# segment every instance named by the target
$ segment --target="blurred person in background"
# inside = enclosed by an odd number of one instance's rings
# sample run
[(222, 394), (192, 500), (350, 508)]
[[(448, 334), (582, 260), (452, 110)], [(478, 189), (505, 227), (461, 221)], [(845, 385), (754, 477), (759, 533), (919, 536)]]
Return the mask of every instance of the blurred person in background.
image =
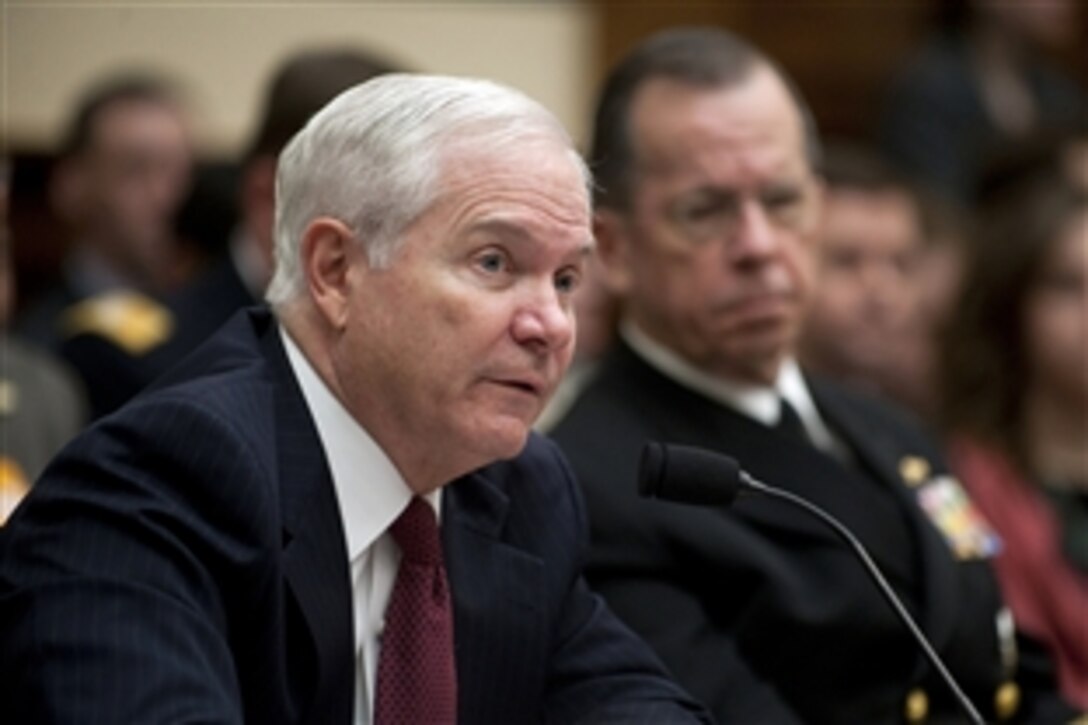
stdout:
[(884, 396), (917, 411), (917, 390), (930, 382), (914, 380), (926, 372), (917, 365), (921, 347), (928, 347), (921, 312), (919, 271), (925, 233), (921, 204), (907, 182), (869, 148), (841, 145), (829, 147), (822, 168), (826, 185), (825, 206), (817, 254), (816, 283), (799, 342), (799, 359), (807, 369), (861, 389)]
[(10, 331), (9, 326), (15, 292), (15, 278), (11, 257), (11, 238), (7, 221), (10, 166), (7, 160), (0, 156), (0, 526), (27, 491), (31, 482), (38, 476), (55, 453), (80, 430), (85, 418), (85, 403), (78, 382), (70, 370), (46, 351), (22, 340)]
[(1050, 174), (1036, 174), (994, 196), (982, 210), (981, 223), (965, 267), (963, 287), (944, 336), (942, 367), (943, 421), (949, 434), (952, 466), (1003, 540), (1003, 549), (994, 562), (1006, 596), (1021, 628), (1046, 644), (1057, 663), (1060, 683), (1066, 698), (1088, 711), (1088, 191), (1056, 170)]
[(160, 297), (177, 282), (174, 275), (179, 266), (179, 248), (174, 232), (174, 218), (189, 189), (194, 160), (188, 125), (176, 92), (162, 80), (143, 76), (113, 77), (92, 88), (80, 103), (68, 125), (49, 187), (55, 211), (72, 232), (58, 283), (20, 317), (17, 328), (30, 339), (59, 353), (83, 377), (94, 416), (111, 410), (132, 393), (112, 351), (116, 347), (135, 359), (147, 355), (171, 335), (175, 321)]
[[(241, 160), (237, 188), (226, 193), (236, 193), (240, 219), (229, 235), (226, 252), (187, 285), (163, 297), (160, 318), (166, 322), (154, 337), (135, 347), (118, 335), (82, 334), (65, 341), (61, 347), (69, 359), (96, 382), (91, 393), (94, 417), (110, 412), (149, 384), (197, 346), (238, 309), (260, 302), (272, 273), (273, 249), (274, 182), (278, 153), (312, 115), (339, 92), (376, 75), (394, 70), (392, 63), (358, 50), (346, 48), (304, 50), (284, 60), (268, 84), (260, 117), (256, 119), (254, 136)], [(200, 198), (188, 197), (186, 206), (175, 200), (171, 221), (186, 229), (208, 230), (209, 221), (189, 217), (203, 213), (219, 214), (223, 189), (201, 188), (193, 190)], [(194, 240), (205, 248), (214, 246), (210, 240)]]
[(1084, 90), (1048, 56), (1083, 40), (1079, 37), (1078, 6), (1073, 0), (945, 0), (942, 4), (942, 32), (918, 51), (893, 79), (887, 95), (879, 131), (883, 148), (913, 179), (950, 198), (965, 204), (971, 199), (981, 158), (988, 150), (1022, 140), (1030, 133), (1053, 127), (1084, 123), (1087, 108)]
[(253, 136), (240, 160), (239, 187), (236, 191), (240, 220), (229, 236), (227, 253), (190, 285), (170, 300), (177, 319), (177, 327), (168, 345), (167, 364), (200, 343), (237, 310), (261, 301), (273, 271), (274, 185), (278, 156), (291, 137), (324, 105), (343, 90), (378, 75), (399, 70), (395, 63), (370, 52), (350, 47), (307, 48), (290, 56), (279, 65), (266, 87), (260, 116), (256, 118)]

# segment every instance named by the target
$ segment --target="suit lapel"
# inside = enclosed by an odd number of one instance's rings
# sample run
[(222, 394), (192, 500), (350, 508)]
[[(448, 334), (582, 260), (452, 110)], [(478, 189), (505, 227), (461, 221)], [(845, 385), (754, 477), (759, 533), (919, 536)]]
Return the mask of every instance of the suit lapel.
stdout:
[(547, 628), (543, 619), (544, 583), (542, 560), (502, 540), (509, 511), (509, 500), (498, 470), (506, 470), (500, 466), (471, 474), (447, 486), (443, 491), (442, 535), (446, 566), (453, 596), (460, 721), (507, 721), (525, 716), (523, 711), (505, 709), (539, 701), (539, 693), (526, 690), (528, 684), (544, 682), (544, 664), (547, 659)]
[(297, 677), (312, 678), (309, 686), (300, 686), (299, 693), (314, 693), (305, 717), (311, 722), (350, 722), (354, 689), (354, 640), (349, 568), (343, 528), (334, 489), (322, 445), (282, 347), (278, 326), (269, 320), (260, 343), (273, 383), (276, 428), (275, 441), (283, 522), (283, 568), (288, 594), (296, 602), (312, 643), (296, 640), (288, 621), (287, 643), (288, 665), (307, 659), (298, 648), (313, 648), (315, 669), (312, 673), (290, 669)]

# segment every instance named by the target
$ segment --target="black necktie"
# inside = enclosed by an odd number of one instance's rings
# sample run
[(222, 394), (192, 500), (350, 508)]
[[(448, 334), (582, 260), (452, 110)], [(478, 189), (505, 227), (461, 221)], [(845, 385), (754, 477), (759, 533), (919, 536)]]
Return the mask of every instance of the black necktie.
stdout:
[(780, 416), (778, 421), (774, 427), (779, 433), (796, 441), (811, 444), (811, 441), (799, 415), (794, 407), (787, 401), (783, 398), (780, 398)]

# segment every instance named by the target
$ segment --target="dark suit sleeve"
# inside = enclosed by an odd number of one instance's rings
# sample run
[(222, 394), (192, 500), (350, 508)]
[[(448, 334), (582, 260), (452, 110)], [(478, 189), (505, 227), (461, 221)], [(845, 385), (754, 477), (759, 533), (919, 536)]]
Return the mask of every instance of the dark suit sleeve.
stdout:
[(243, 722), (241, 700), (229, 643), (231, 625), (224, 602), (223, 580), (231, 579), (239, 587), (256, 584), (245, 577), (251, 549), (243, 543), (256, 537), (254, 522), (262, 519), (253, 458), (229, 442), (241, 440), (233, 430), (181, 402), (157, 406), (156, 414), (143, 416), (140, 404), (129, 408), (124, 418), (107, 420), (76, 441), (48, 470), (0, 535), (0, 697), (5, 722), (64, 723)]
[(587, 544), (587, 525), (584, 506), (570, 469), (555, 448), (548, 444), (568, 493), (577, 536), (578, 562), (558, 620), (555, 649), (549, 666), (546, 723), (664, 723), (711, 722), (710, 716), (672, 681), (648, 646), (616, 618), (598, 595), (590, 591), (580, 571)]

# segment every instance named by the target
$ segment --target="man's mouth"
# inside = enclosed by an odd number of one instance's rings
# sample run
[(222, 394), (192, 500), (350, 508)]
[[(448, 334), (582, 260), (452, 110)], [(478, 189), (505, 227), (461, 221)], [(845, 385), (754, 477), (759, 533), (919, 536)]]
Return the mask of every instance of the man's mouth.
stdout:
[(500, 378), (492, 381), (504, 387), (505, 387), (535, 396), (540, 396), (545, 387), (543, 381), (535, 378)]

